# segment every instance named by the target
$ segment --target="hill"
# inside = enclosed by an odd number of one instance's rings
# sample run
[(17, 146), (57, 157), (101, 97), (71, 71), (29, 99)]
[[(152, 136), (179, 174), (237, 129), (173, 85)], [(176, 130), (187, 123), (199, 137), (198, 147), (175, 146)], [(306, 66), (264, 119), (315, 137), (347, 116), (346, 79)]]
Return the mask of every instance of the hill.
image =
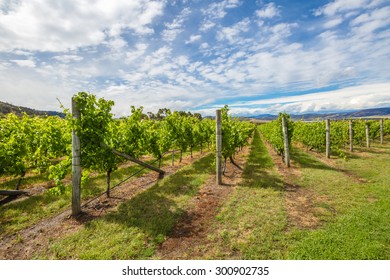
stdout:
[[(320, 113), (297, 114), (292, 114), (290, 115), (293, 120), (304, 120), (327, 119), (338, 119), (361, 118), (373, 118), (386, 117), (390, 118), (390, 108), (375, 108), (373, 109), (367, 109), (355, 111), (346, 112), (332, 113), (318, 114)], [(260, 115), (249, 117), (253, 119), (266, 120), (272, 120), (277, 118), (277, 115), (264, 114)]]
[(17, 106), (8, 103), (2, 102), (0, 100), (0, 115), (4, 115), (9, 113), (13, 113), (19, 116), (25, 113), (31, 116), (57, 116), (64, 117), (64, 114), (60, 112), (52, 111), (41, 111), (33, 109), (27, 107)]

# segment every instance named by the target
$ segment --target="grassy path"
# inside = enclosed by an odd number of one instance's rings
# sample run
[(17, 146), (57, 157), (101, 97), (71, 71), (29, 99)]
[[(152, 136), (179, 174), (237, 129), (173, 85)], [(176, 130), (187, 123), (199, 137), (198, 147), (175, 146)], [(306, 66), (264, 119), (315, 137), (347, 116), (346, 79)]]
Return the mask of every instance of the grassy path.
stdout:
[(258, 131), (256, 131), (252, 142), (251, 149), (243, 175), (243, 180), (240, 187), (235, 189), (231, 197), (226, 201), (220, 212), (216, 218), (217, 220), (214, 226), (213, 234), (208, 237), (215, 242), (216, 249), (213, 255), (207, 256), (205, 258), (240, 259), (279, 259), (284, 258), (284, 231), (288, 222), (286, 212), (283, 207), (283, 181), (272, 161), (272, 160), (260, 138)]
[(322, 162), (315, 157), (298, 149), (292, 149), (292, 158), (295, 171), (278, 172), (284, 166), (276, 166), (256, 131), (251, 153), (244, 171), (244, 179), (242, 184), (225, 204), (217, 217), (218, 221), (214, 225), (214, 233), (208, 237), (216, 242), (217, 252), (205, 258), (242, 259), (390, 259), (390, 178), (390, 160), (389, 145), (364, 152), (364, 156), (356, 156), (350, 161), (337, 160), (330, 166)]

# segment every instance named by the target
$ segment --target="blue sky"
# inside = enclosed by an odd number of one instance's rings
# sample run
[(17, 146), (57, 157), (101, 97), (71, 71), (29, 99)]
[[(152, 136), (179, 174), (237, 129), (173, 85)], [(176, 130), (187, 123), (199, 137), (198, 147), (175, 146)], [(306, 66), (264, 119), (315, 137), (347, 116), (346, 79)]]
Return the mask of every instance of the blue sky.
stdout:
[(95, 0), (76, 1), (72, 0), (0, 0), (0, 100), (23, 106), (46, 110), (60, 110), (57, 98), (68, 107), (71, 96), (79, 91), (87, 91), (115, 102), (114, 113), (118, 116), (129, 114), (131, 105), (144, 106), (146, 112), (164, 108), (212, 114), (216, 108), (228, 104), (234, 114), (251, 115), (284, 111), (291, 113), (323, 112), (381, 107), (390, 107), (390, 0), (280, 1), (258, 1), (222, 0), (218, 1), (188, 0), (167, 1), (117, 0), (113, 1)]

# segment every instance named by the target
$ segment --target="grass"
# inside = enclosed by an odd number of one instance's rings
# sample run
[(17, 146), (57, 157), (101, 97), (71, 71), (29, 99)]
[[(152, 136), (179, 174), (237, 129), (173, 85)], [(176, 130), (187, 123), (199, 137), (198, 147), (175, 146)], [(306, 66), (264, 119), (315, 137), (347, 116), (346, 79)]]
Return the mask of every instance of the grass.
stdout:
[(236, 189), (232, 195), (225, 203), (216, 219), (214, 234), (209, 237), (216, 245), (213, 255), (207, 256), (205, 258), (222, 258), (255, 259), (259, 258), (268, 259), (278, 259), (283, 258), (283, 243), (278, 241), (283, 238), (283, 230), (287, 224), (287, 216), (283, 208), (283, 182), (276, 169), (265, 147), (260, 138), (258, 131), (256, 131), (251, 145), (251, 151), (248, 157), (247, 163), (244, 169), (242, 186)]
[(214, 171), (212, 155), (208, 155), (190, 165), (183, 168), (174, 174), (163, 179), (150, 188), (126, 202), (121, 204), (116, 211), (105, 216), (87, 223), (83, 229), (54, 243), (47, 254), (38, 256), (38, 258), (79, 259), (146, 259), (152, 256), (158, 244), (163, 242), (183, 212), (191, 198), (197, 193), (199, 188)]
[[(303, 193), (309, 193), (313, 207), (307, 210), (319, 221), (317, 225), (307, 228), (292, 223), (289, 217), (286, 202), (286, 192), (283, 180), (277, 172), (264, 146), (256, 132), (244, 174), (244, 179), (241, 187), (237, 188), (231, 198), (225, 202), (214, 224), (214, 233), (208, 237), (217, 244), (212, 254), (204, 257), (227, 259), (231, 258), (244, 259), (390, 259), (390, 181), (388, 175), (390, 171), (390, 146), (375, 146), (370, 150), (363, 149), (359, 156), (359, 152), (349, 160), (338, 159), (332, 160), (332, 167), (325, 164), (313, 156), (298, 149), (292, 149), (291, 157), (300, 170), (300, 175), (295, 175), (288, 178), (290, 184), (297, 185)], [(302, 202), (297, 198), (297, 206)]]
[[(4, 235), (11, 234), (28, 227), (43, 219), (54, 215), (63, 211), (71, 206), (71, 187), (69, 184), (65, 193), (61, 195), (54, 195), (47, 192), (40, 195), (32, 196), (20, 201), (0, 206), (0, 235)], [(83, 188), (81, 193), (82, 199), (87, 199), (95, 196), (105, 191), (106, 189), (106, 174), (99, 174), (92, 177)], [(111, 186), (113, 186), (125, 179), (130, 175), (141, 168), (135, 164), (124, 168), (120, 168), (111, 173)], [(43, 175), (42, 175), (27, 178), (25, 179), (36, 182), (44, 182)], [(170, 154), (163, 157), (162, 166), (171, 164), (171, 156)], [(144, 170), (135, 176), (138, 177), (147, 172), (151, 172), (148, 170)], [(176, 152), (175, 157), (175, 163), (177, 163), (180, 155)], [(26, 180), (25, 184), (29, 182)]]
[[(336, 171), (331, 171), (324, 175), (327, 181), (320, 184), (314, 184), (321, 174), (312, 170), (302, 179), (303, 183), (310, 185), (319, 193), (325, 193), (333, 199), (331, 203), (337, 211), (337, 216), (333, 217), (332, 221), (319, 230), (306, 233), (299, 242), (291, 246), (287, 257), (297, 259), (390, 259), (390, 182), (388, 174), (390, 174), (390, 145), (382, 146), (375, 144), (371, 150), (363, 149), (359, 150), (347, 161), (340, 159), (334, 160)], [(346, 170), (352, 175), (346, 176), (336, 170), (339, 169)], [(359, 178), (366, 179), (366, 184), (355, 180)], [(360, 155), (364, 150), (364, 156)]]
[[(41, 184), (47, 182), (48, 173), (46, 172), (40, 173), (30, 172), (26, 174), (26, 176), (21, 180), (20, 184), (19, 189), (22, 190), (32, 185)], [(0, 189), (5, 190), (15, 190), (17, 183), (20, 179), (19, 175), (16, 177), (8, 177), (3, 179), (0, 183)]]

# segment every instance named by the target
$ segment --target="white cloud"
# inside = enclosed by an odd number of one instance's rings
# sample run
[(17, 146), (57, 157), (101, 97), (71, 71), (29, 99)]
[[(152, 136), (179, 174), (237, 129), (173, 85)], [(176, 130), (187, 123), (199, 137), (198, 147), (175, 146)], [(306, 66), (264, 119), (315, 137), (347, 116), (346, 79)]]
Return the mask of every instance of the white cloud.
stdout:
[(209, 30), (217, 25), (216, 22), (217, 21), (225, 17), (228, 12), (227, 10), (232, 9), (239, 7), (242, 3), (242, 1), (238, 0), (225, 0), (223, 1), (210, 3), (207, 8), (203, 9), (202, 8), (202, 12), (205, 16), (199, 30), (203, 32), (205, 32)]
[(142, 57), (142, 56), (145, 52), (148, 47), (148, 44), (142, 43), (140, 43), (135, 46), (135, 50), (126, 52), (126, 60), (125, 60), (128, 64), (132, 63), (136, 60)]
[(178, 35), (184, 30), (183, 26), (184, 22), (192, 11), (188, 8), (184, 8), (177, 18), (175, 18), (172, 22), (168, 23), (165, 24), (166, 28), (162, 33), (163, 40), (171, 42), (175, 40)]
[(36, 64), (34, 60), (26, 59), (24, 60), (10, 60), (15, 63), (19, 66), (24, 67), (33, 68), (37, 65)]
[(238, 39), (240, 34), (249, 30), (249, 26), (250, 22), (248, 18), (246, 18), (230, 27), (225, 27), (218, 31), (217, 35), (217, 39), (221, 41), (222, 40), (226, 40), (230, 42), (231, 43), (235, 43)]
[(63, 63), (75, 62), (83, 60), (83, 57), (76, 55), (62, 55), (58, 56), (55, 56), (52, 58)]
[(315, 10), (314, 15), (318, 16), (323, 15), (328, 16), (332, 16), (345, 13), (347, 16), (359, 10), (372, 9), (378, 7), (388, 0), (335, 0)]
[(207, 8), (203, 10), (203, 14), (207, 15), (210, 19), (220, 19), (224, 17), (227, 13), (226, 9), (231, 9), (240, 6), (242, 2), (239, 0), (223, 0), (225, 1), (211, 3)]
[(1, 89), (0, 94), (0, 100), (8, 102), (15, 105), (28, 107), (40, 110), (52, 110), (61, 111), (60, 105), (56, 99), (58, 97), (65, 106), (69, 107), (72, 94), (77, 92), (78, 88), (74, 85), (70, 86), (66, 85), (60, 81), (56, 80), (42, 78), (37, 72), (31, 70), (27, 67), (23, 67), (21, 68), (8, 68), (7, 71), (2, 71), (0, 78)]
[(208, 49), (209, 48), (209, 44), (206, 42), (205, 42), (200, 45), (200, 49)]
[(348, 12), (352, 10), (360, 9), (365, 8), (368, 4), (370, 0), (335, 0), (316, 10), (315, 13), (316, 16), (322, 15), (333, 16), (338, 13), (343, 12)]
[[(379, 107), (390, 107), (390, 101), (388, 93), (390, 92), (390, 83), (384, 83), (382, 84), (370, 84), (345, 88), (337, 90), (294, 96), (288, 96), (245, 102), (238, 102), (229, 105), (233, 114), (254, 115), (267, 113), (276, 114), (284, 111), (291, 114), (328, 111), (353, 110), (365, 109)], [(222, 103), (214, 106), (221, 107)]]
[(203, 22), (199, 30), (203, 32), (205, 32), (209, 30), (215, 26), (216, 26), (216, 23), (212, 21), (208, 20), (207, 20)]
[(17, 49), (36, 51), (50, 51), (54, 52), (72, 50), (80, 47), (98, 45), (105, 41), (106, 37), (116, 36), (123, 30), (129, 30), (142, 34), (154, 32), (149, 26), (156, 17), (162, 14), (164, 2), (159, 0), (151, 1), (138, 0), (130, 1), (123, 0), (110, 2), (102, 0), (95, 1), (89, 0), (81, 2), (73, 0), (59, 2), (46, 0), (31, 0), (27, 1), (20, 1), (13, 6), (12, 12), (2, 14), (0, 18), (0, 30), (2, 35), (0, 39), (0, 51), (11, 51)]
[(386, 6), (378, 9), (376, 9), (369, 13), (365, 13), (360, 15), (354, 19), (350, 23), (354, 29), (355, 33), (359, 33), (363, 35), (374, 32), (378, 29), (386, 27), (390, 24), (390, 16), (389, 18), (390, 10), (390, 6)]
[(200, 35), (191, 35), (189, 40), (188, 40), (184, 43), (188, 44), (198, 41), (203, 37)]
[(20, 50), (16, 50), (12, 52), (14, 53), (13, 54), (24, 56), (30, 56), (34, 54), (31, 52)]
[(261, 19), (269, 19), (279, 15), (280, 13), (279, 9), (275, 6), (275, 4), (271, 2), (271, 3), (266, 4), (264, 8), (255, 12), (256, 16), (260, 18)]
[[(215, 101), (206, 94), (210, 89), (203, 89), (204, 93), (191, 87), (184, 87), (180, 85), (175, 85), (163, 83), (156, 81), (155, 82), (135, 90), (130, 86), (127, 85), (111, 86), (102, 91), (97, 95), (104, 97), (109, 98), (115, 102), (114, 110), (117, 116), (128, 115), (129, 111), (130, 105), (138, 106), (143, 106), (145, 112), (151, 111), (155, 113), (158, 109), (166, 107), (175, 110), (187, 110), (195, 104), (201, 106), (213, 101)], [(148, 103), (144, 101), (148, 99)]]
[(337, 26), (343, 22), (342, 18), (340, 17), (336, 17), (338, 18), (334, 18), (328, 21), (323, 25), (325, 29), (333, 28)]
[[(17, 3), (0, 17), (0, 50), (0, 99), (36, 108), (46, 101), (52, 106), (57, 106), (56, 94), (68, 101), (71, 94), (80, 90), (93, 92), (117, 101), (115, 112), (127, 112), (130, 105), (145, 105), (150, 109), (173, 106), (174, 109), (186, 110), (227, 98), (251, 97), (297, 91), (314, 91), (319, 88), (360, 84), (374, 87), (389, 80), (390, 66), (389, 57), (390, 32), (388, 28), (390, 11), (388, 6), (378, 6), (379, 1), (366, 3), (367, 9), (352, 8), (347, 10), (338, 0), (338, 8), (326, 6), (316, 11), (322, 16), (317, 18), (310, 17), (311, 27), (309, 31), (303, 14), (299, 16), (299, 23), (278, 17), (276, 23), (272, 19), (279, 15), (279, 7), (272, 3), (263, 7), (262, 12), (252, 10), (244, 16), (234, 14), (243, 1), (222, 1), (205, 4), (196, 1), (196, 8), (203, 4), (204, 9), (183, 8), (174, 15), (174, 9), (158, 20), (154, 21), (162, 12), (163, 5), (173, 6), (166, 1), (117, 1), (110, 3), (99, 1), (97, 6), (75, 5), (75, 1), (49, 2), (43, 9), (29, 15), (22, 22), (21, 17), (28, 7), (40, 7), (45, 0)], [(307, 100), (277, 98), (270, 103), (236, 103), (234, 109), (244, 112), (263, 110), (266, 105), (273, 111), (285, 109), (300, 111), (327, 109), (333, 106), (352, 106), (348, 99), (353, 99), (355, 106), (387, 104), (390, 95), (370, 93), (365, 96), (353, 90), (355, 95), (345, 95), (345, 100), (329, 93), (330, 101), (322, 100), (322, 93), (311, 96), (306, 96)], [(22, 30), (20, 34), (10, 33), (11, 27), (4, 25), (4, 15), (17, 20), (13, 30)], [(57, 21), (65, 11), (75, 13)], [(32, 97), (22, 101), (23, 92), (28, 92)], [(45, 33), (31, 31), (35, 28), (43, 28)], [(200, 13), (200, 22), (195, 19), (195, 13)], [(42, 15), (52, 12), (46, 20)], [(31, 29), (22, 31), (27, 23)], [(379, 98), (376, 104), (370, 96)], [(160, 32), (151, 35), (154, 29)], [(261, 28), (256, 24), (262, 20)], [(52, 53), (44, 50), (58, 50)], [(126, 18), (132, 12), (132, 17)]]

